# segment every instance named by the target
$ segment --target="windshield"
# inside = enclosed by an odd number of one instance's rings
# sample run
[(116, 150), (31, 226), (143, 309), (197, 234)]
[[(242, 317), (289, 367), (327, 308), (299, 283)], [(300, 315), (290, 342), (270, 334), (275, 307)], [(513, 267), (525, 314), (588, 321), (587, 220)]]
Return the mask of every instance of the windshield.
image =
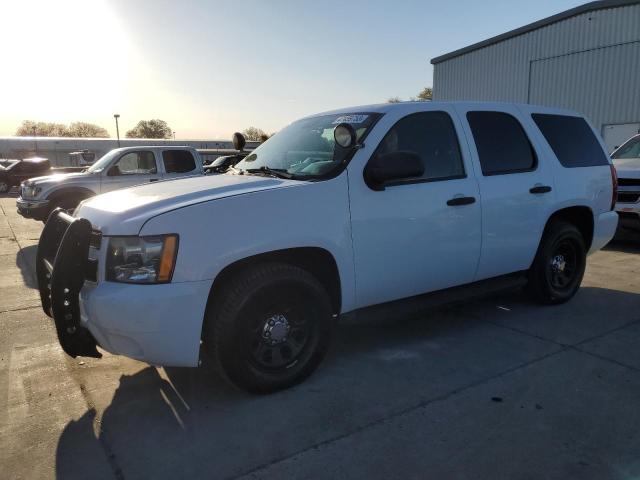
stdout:
[(240, 170), (267, 169), (283, 171), (296, 177), (320, 177), (328, 174), (349, 159), (354, 149), (336, 148), (333, 131), (336, 126), (341, 123), (350, 123), (356, 131), (358, 143), (363, 140), (381, 114), (375, 113), (342, 113), (315, 117), (299, 120), (286, 127), (257, 148), (234, 168)]
[(107, 153), (103, 156), (90, 167), (87, 170), (87, 172), (92, 173), (99, 173), (103, 171), (111, 162), (115, 156), (119, 153), (118, 148)]
[(613, 159), (640, 159), (640, 135), (634, 137), (629, 140), (618, 149), (612, 156)]

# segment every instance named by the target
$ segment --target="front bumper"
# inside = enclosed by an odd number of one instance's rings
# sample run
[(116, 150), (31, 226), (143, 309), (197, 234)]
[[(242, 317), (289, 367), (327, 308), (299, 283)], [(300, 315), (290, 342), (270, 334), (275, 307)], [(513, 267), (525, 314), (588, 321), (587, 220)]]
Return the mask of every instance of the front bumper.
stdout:
[[(97, 345), (112, 353), (123, 355), (156, 365), (175, 366), (197, 366), (199, 361), (201, 330), (212, 280), (151, 285), (138, 285), (101, 281), (106, 253), (100, 251), (102, 240), (86, 219), (72, 217), (56, 208), (45, 225), (38, 247), (37, 265), (38, 283), (44, 312), (54, 319), (59, 341), (64, 351), (72, 357), (81, 356), (101, 357)], [(97, 255), (97, 261), (89, 258), (90, 246)]]
[(44, 221), (46, 220), (49, 212), (49, 200), (26, 200), (20, 197), (16, 201), (17, 210), (20, 215), (27, 218)]

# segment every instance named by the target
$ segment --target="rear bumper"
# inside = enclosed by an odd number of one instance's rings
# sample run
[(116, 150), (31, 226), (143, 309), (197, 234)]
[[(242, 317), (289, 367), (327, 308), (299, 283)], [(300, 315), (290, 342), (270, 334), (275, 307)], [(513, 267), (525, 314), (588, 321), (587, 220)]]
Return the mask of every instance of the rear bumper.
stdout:
[(594, 221), (594, 229), (592, 243), (588, 253), (590, 254), (601, 249), (602, 248), (613, 239), (619, 222), (618, 214), (614, 211), (610, 211), (595, 216)]
[(46, 221), (49, 211), (49, 201), (45, 200), (25, 200), (21, 198), (17, 198), (16, 204), (18, 213), (23, 217), (42, 221)]

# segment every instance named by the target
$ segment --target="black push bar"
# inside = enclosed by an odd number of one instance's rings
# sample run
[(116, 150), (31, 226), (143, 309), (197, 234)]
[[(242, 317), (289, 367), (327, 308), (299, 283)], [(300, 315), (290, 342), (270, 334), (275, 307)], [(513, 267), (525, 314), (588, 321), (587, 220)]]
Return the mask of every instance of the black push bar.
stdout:
[(36, 266), (36, 272), (41, 301), (44, 312), (54, 320), (59, 341), (64, 351), (72, 357), (83, 356), (101, 358), (101, 353), (96, 349), (97, 342), (91, 333), (81, 325), (80, 318), (79, 295), (87, 276), (91, 277), (91, 268), (95, 269), (95, 264), (89, 260), (89, 248), (95, 235), (88, 220), (71, 216), (58, 207), (49, 216), (38, 243)]

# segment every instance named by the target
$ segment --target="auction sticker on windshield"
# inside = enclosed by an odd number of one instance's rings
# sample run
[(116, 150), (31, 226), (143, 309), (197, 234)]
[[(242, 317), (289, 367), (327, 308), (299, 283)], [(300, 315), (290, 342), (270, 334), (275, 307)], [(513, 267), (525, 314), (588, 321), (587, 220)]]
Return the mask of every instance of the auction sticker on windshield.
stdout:
[(334, 124), (344, 123), (351, 124), (356, 124), (363, 123), (367, 119), (369, 115), (357, 114), (352, 115), (347, 115), (341, 116), (332, 122)]

